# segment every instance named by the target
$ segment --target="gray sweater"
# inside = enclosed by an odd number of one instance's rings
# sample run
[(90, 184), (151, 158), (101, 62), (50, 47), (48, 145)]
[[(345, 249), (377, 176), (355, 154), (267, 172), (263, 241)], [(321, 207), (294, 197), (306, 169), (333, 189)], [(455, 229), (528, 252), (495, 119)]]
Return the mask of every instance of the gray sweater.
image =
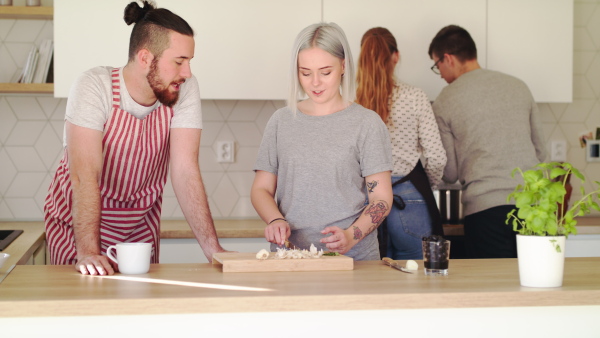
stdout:
[(462, 200), (466, 216), (496, 206), (508, 204), (506, 198), (521, 180), (519, 176), (511, 177), (511, 172), (516, 166), (526, 170), (545, 160), (546, 154), (542, 132), (542, 128), (538, 115), (538, 108), (526, 84), (517, 78), (499, 72), (482, 69), (476, 69), (462, 75), (443, 89), (433, 105), (443, 144), (447, 154), (447, 164), (444, 170), (444, 182), (453, 183), (458, 180), (463, 186)]

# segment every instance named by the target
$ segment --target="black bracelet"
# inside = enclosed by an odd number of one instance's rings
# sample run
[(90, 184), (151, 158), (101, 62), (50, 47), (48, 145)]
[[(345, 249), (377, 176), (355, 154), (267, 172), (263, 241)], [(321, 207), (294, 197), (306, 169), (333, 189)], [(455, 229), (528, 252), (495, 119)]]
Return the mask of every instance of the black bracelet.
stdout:
[(276, 221), (281, 220), (286, 222), (288, 221), (284, 218), (276, 218), (274, 219), (267, 224), (269, 225)]

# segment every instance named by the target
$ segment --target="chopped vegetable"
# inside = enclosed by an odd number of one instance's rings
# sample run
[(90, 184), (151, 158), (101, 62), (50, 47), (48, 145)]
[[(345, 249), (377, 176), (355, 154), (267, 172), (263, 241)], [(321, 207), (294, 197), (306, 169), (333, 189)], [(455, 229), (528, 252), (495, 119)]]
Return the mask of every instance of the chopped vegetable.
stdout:
[(327, 252), (323, 253), (323, 256), (340, 256), (340, 253), (338, 252)]
[(257, 253), (256, 257), (257, 259), (264, 260), (268, 258), (269, 256), (269, 252), (267, 250), (263, 249), (262, 249)]

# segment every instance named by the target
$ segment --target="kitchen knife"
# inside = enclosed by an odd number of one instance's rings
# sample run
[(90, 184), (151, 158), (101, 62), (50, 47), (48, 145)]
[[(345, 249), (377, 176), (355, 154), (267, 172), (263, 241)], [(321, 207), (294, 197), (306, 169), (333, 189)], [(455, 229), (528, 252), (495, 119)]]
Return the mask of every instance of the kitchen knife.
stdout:
[(385, 264), (402, 272), (412, 274), (413, 272), (408, 270), (400, 265), (390, 258), (386, 257), (385, 257), (382, 259), (384, 263)]

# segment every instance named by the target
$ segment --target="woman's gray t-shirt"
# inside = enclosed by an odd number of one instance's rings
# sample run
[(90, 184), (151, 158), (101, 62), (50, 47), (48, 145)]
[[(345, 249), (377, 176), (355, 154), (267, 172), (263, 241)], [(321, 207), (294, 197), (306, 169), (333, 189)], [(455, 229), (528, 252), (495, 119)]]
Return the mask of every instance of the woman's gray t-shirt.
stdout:
[[(318, 249), (328, 250), (319, 240), (325, 236), (319, 232), (327, 226), (337, 226), (342, 229), (346, 229), (359, 217), (367, 202), (365, 177), (393, 169), (389, 134), (384, 123), (376, 113), (354, 103), (344, 110), (324, 116), (310, 116), (298, 111), (295, 115), (286, 107), (276, 111), (267, 124), (254, 169), (270, 172), (277, 176), (276, 200), (280, 210), (289, 223), (292, 230), (290, 241), (299, 247), (308, 248), (312, 242)], [(377, 236), (376, 232), (372, 232), (345, 254), (357, 260), (379, 260)]]

